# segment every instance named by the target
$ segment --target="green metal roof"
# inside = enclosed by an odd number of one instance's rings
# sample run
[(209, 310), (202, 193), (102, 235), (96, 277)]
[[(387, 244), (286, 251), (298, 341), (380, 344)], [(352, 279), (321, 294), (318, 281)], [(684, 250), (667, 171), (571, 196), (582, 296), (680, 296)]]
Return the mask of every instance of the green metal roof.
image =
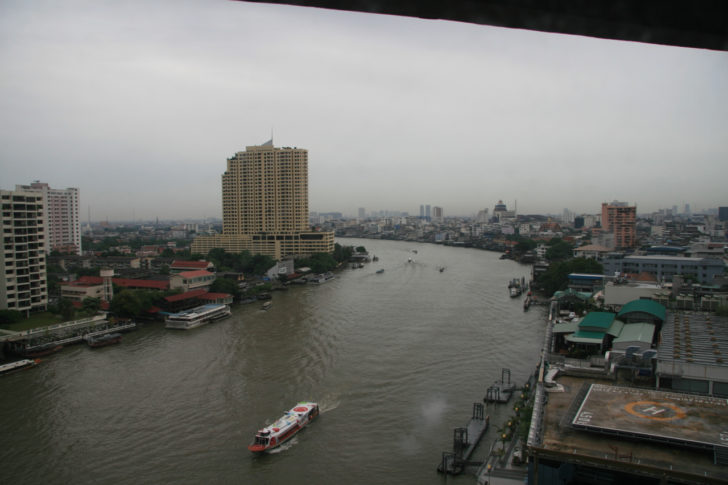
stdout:
[(582, 320), (579, 325), (580, 330), (606, 332), (611, 326), (615, 318), (615, 314), (610, 312), (589, 312)]
[(654, 316), (664, 322), (666, 315), (666, 310), (664, 306), (654, 301), (645, 299), (638, 299), (630, 302), (623, 306), (617, 316), (620, 317), (626, 313), (639, 312), (646, 313)]
[(574, 343), (580, 343), (599, 344), (603, 343), (604, 334), (600, 332), (579, 331), (571, 335), (567, 335), (564, 340)]
[(621, 321), (615, 318), (607, 332), (608, 334), (613, 336), (614, 337), (618, 337), (621, 333), (625, 324)]
[(580, 292), (570, 288), (563, 291), (556, 291), (553, 296), (554, 298), (559, 299), (566, 297), (571, 296), (578, 298), (585, 301), (590, 299), (593, 293), (585, 292)]
[(612, 342), (615, 344), (625, 342), (633, 342), (637, 341), (647, 343), (649, 346), (652, 342), (656, 325), (648, 323), (633, 323), (624, 325), (624, 326), (619, 336)]

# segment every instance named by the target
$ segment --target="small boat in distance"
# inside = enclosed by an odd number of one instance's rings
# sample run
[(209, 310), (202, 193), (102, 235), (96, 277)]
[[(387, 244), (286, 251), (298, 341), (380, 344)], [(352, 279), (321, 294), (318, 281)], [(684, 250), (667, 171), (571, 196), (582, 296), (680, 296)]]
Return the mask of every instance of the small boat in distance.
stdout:
[(195, 328), (213, 321), (225, 318), (231, 315), (231, 311), (228, 305), (222, 304), (206, 304), (181, 312), (168, 315), (165, 326), (172, 329), (181, 329), (185, 330)]
[(270, 309), (272, 305), (272, 301), (270, 300), (263, 302), (261, 309), (263, 310), (267, 310)]
[(382, 269), (377, 270), (376, 273), (379, 274), (383, 273), (384, 271), (383, 267)]
[(276, 448), (291, 438), (299, 431), (315, 418), (319, 413), (319, 408), (317, 403), (311, 402), (300, 402), (272, 424), (257, 431), (253, 441), (248, 447), (249, 450), (256, 453), (263, 452)]
[(85, 339), (89, 347), (96, 348), (116, 344), (120, 343), (122, 338), (122, 333), (107, 333), (107, 334), (92, 336), (86, 336)]
[(317, 284), (322, 284), (327, 282), (335, 278), (334, 274), (331, 272), (327, 272), (325, 273), (316, 275), (312, 277), (309, 277), (309, 282)]
[(6, 364), (0, 365), (0, 375), (8, 374), (16, 371), (33, 367), (37, 365), (41, 361), (38, 359), (25, 359), (12, 362)]

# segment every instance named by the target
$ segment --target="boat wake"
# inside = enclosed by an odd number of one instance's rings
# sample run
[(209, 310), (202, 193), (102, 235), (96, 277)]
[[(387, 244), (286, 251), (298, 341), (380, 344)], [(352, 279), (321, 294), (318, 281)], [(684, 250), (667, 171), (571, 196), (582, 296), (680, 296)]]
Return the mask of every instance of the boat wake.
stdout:
[(276, 454), (281, 453), (289, 449), (298, 443), (298, 437), (293, 437), (279, 446), (273, 449), (267, 451), (268, 454)]
[(340, 398), (334, 398), (326, 397), (319, 401), (319, 407), (320, 413), (325, 413), (333, 410), (339, 407), (341, 400)]

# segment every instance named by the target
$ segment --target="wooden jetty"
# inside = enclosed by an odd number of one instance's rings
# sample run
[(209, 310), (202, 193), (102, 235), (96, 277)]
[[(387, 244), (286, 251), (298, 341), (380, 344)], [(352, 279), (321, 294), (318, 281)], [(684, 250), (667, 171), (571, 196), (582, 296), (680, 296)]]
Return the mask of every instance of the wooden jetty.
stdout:
[(466, 427), (454, 429), (453, 438), (453, 452), (443, 452), (441, 462), (438, 466), (437, 471), (441, 473), (446, 473), (456, 475), (462, 472), (467, 465), (480, 466), (481, 462), (473, 462), (469, 461), (470, 457), (488, 428), (489, 422), (489, 416), (485, 416), (484, 411), (484, 405), (481, 403), (473, 403), (473, 407), (472, 416)]
[(496, 382), (486, 390), (486, 394), (484, 398), (484, 402), (489, 403), (507, 403), (511, 398), (516, 388), (515, 384), (511, 382), (511, 373), (509, 368), (502, 368), (502, 373), (501, 380)]

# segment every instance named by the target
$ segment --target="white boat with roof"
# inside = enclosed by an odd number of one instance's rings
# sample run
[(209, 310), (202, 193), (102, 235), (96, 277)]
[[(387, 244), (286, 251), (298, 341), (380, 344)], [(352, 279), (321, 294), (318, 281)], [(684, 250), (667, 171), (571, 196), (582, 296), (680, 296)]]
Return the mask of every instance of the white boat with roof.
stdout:
[(165, 324), (166, 328), (177, 329), (181, 329), (185, 330), (195, 328), (213, 321), (225, 318), (231, 315), (231, 311), (229, 306), (225, 304), (207, 304), (187, 310), (181, 312), (168, 315)]
[(0, 365), (0, 375), (7, 374), (19, 370), (33, 367), (37, 365), (40, 361), (39, 359), (25, 359)]
[(263, 428), (258, 430), (253, 441), (248, 447), (249, 450), (256, 453), (269, 451), (279, 446), (291, 438), (302, 429), (319, 414), (319, 407), (317, 403), (311, 402), (300, 402), (272, 424)]

